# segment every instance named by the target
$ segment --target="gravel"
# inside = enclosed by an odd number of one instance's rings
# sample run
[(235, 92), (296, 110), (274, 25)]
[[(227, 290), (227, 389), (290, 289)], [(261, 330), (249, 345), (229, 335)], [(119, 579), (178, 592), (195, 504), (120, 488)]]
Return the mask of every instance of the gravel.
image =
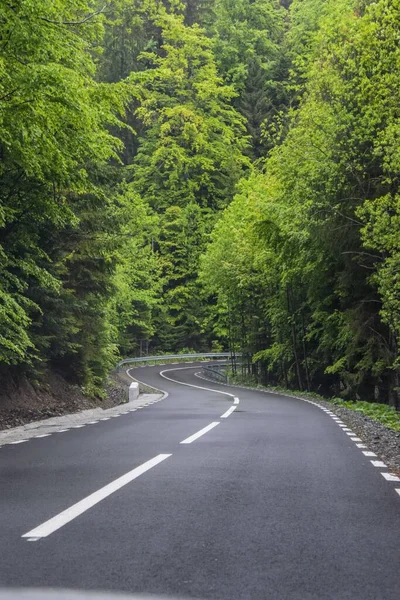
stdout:
[(392, 471), (400, 476), (400, 433), (387, 428), (382, 424), (361, 413), (354, 411), (345, 407), (337, 406), (329, 402), (318, 399), (318, 403), (336, 414), (365, 442), (369, 449), (376, 453), (387, 465)]

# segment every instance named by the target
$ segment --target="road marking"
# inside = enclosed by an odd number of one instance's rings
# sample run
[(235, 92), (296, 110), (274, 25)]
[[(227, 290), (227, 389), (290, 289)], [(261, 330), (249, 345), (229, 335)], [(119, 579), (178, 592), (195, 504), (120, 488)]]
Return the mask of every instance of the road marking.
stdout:
[(363, 451), (363, 453), (365, 456), (372, 457), (377, 457), (377, 456), (374, 452), (370, 451)]
[(32, 530), (21, 536), (23, 538), (30, 538), (31, 541), (40, 539), (48, 536), (85, 512), (110, 495), (128, 484), (135, 479), (171, 456), (173, 454), (161, 454), (146, 462), (95, 492), (65, 510)]
[(106, 421), (110, 420), (110, 417), (104, 417), (106, 418), (102, 418), (101, 421)]
[(14, 445), (23, 443), (29, 441), (27, 440), (21, 440), (17, 441), (9, 442), (9, 443)]
[(191, 436), (180, 442), (180, 444), (189, 444), (196, 440), (215, 427), (221, 423), (217, 422), (213, 422), (207, 426)]
[(99, 422), (100, 421), (94, 421), (90, 422), (87, 422), (86, 425), (95, 424)]
[(48, 437), (52, 434), (43, 434), (35, 436), (35, 438), (43, 438)]
[(400, 477), (397, 476), (397, 475), (390, 473), (381, 473), (381, 474), (387, 481), (391, 481), (400, 482)]
[(345, 431), (351, 432), (351, 429), (347, 427), (346, 427), (342, 430)]
[(363, 440), (361, 438), (357, 437), (351, 437), (350, 439), (355, 442), (362, 442)]
[(362, 449), (367, 449), (367, 445), (366, 445), (362, 443), (358, 443), (356, 444), (357, 448)]
[(339, 425), (343, 430), (344, 431), (348, 430), (347, 429), (346, 425), (338, 423)]
[[(170, 395), (164, 390), (162, 390), (153, 386), (149, 386), (153, 389), (161, 393), (162, 395), (162, 397), (157, 401), (160, 401), (165, 399)], [(131, 375), (129, 371), (132, 369), (127, 369), (126, 372), (127, 375), (133, 380), (140, 384), (140, 383), (147, 386), (150, 385), (146, 383), (139, 380)]]
[(350, 431), (346, 431), (346, 434), (349, 436), (356, 436), (356, 435), (353, 431), (349, 430)]
[(236, 397), (234, 399), (234, 404), (237, 405), (239, 404), (239, 399), (240, 398)]
[(62, 430), (58, 430), (57, 433), (60, 433), (69, 431), (69, 429), (60, 429)]
[(395, 490), (400, 496), (400, 489), (395, 489)]
[(184, 367), (177, 369), (171, 369), (162, 371), (158, 374), (164, 378), (177, 384), (202, 390), (209, 391), (229, 396), (230, 397), (235, 398), (234, 394), (231, 394), (227, 392), (223, 392), (223, 391), (210, 388), (206, 388), (202, 386), (199, 386), (178, 381), (171, 378), (165, 375), (165, 373), (194, 368), (198, 368), (198, 366), (194, 367)]
[(228, 417), (235, 411), (237, 407), (236, 406), (232, 406), (220, 417), (221, 419), (224, 418), (224, 419)]
[(370, 461), (373, 466), (379, 468), (387, 468), (387, 465), (382, 461), (376, 461), (372, 460)]
[(84, 425), (75, 425), (77, 426), (72, 426), (72, 428), (82, 428), (86, 426)]

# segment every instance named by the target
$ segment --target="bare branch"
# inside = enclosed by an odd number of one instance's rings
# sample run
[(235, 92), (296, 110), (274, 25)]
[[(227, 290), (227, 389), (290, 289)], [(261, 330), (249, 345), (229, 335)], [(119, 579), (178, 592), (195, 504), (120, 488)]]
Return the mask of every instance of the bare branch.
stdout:
[(84, 24), (85, 23), (99, 15), (103, 13), (107, 7), (106, 3), (102, 8), (95, 12), (87, 16), (83, 19), (79, 21), (57, 21), (49, 19), (45, 17), (41, 17), (41, 20), (52, 24), (61, 25), (75, 26)]
[(342, 254), (353, 254), (363, 256), (368, 256), (379, 260), (382, 261), (384, 260), (382, 256), (377, 255), (366, 252), (360, 251), (344, 251), (346, 252), (342, 252)]

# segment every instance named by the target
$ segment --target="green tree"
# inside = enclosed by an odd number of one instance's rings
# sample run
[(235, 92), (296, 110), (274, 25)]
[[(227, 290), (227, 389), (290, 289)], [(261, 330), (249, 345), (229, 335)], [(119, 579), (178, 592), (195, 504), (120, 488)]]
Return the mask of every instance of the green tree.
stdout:
[[(87, 213), (87, 205), (101, 202), (101, 194), (97, 179), (98, 167), (117, 157), (122, 144), (107, 128), (118, 125), (127, 97), (127, 86), (109, 87), (94, 81), (95, 65), (92, 48), (101, 41), (103, 16), (97, 2), (82, 1), (32, 2), (25, 0), (13, 6), (6, 2), (1, 2), (0, 99), (0, 184), (1, 322), (1, 344), (0, 357), (3, 365), (44, 365), (52, 353), (49, 349), (60, 332), (81, 326), (66, 308), (71, 292), (65, 288), (68, 254), (73, 243), (60, 241), (79, 231)], [(45, 323), (55, 323), (62, 303), (64, 319), (57, 327), (46, 329)], [(67, 350), (59, 347), (60, 354)]]
[[(195, 281), (198, 257), (206, 241), (217, 211), (227, 205), (234, 194), (235, 184), (249, 164), (242, 154), (247, 144), (242, 118), (231, 105), (234, 91), (223, 84), (217, 73), (210, 42), (198, 26), (186, 27), (181, 17), (164, 13), (155, 20), (162, 29), (162, 55), (144, 53), (144, 60), (153, 62), (153, 69), (131, 75), (141, 103), (136, 113), (146, 129), (141, 139), (138, 153), (132, 166), (132, 183), (134, 188), (157, 213), (161, 214), (161, 236), (157, 247), (165, 266), (165, 296), (167, 313), (162, 315), (167, 329), (174, 332), (175, 339), (162, 344), (168, 349), (177, 348), (182, 340), (192, 340), (192, 344), (200, 345), (201, 315), (198, 286)], [(169, 335), (160, 331), (157, 337), (161, 340), (171, 339)]]

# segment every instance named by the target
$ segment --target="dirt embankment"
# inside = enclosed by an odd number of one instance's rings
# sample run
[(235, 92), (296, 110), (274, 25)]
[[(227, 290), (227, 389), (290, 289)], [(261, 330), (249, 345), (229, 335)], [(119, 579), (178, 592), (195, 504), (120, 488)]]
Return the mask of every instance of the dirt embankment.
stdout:
[(127, 384), (115, 375), (110, 376), (106, 389), (106, 395), (105, 399), (85, 397), (78, 386), (70, 384), (58, 374), (52, 372), (47, 375), (45, 382), (36, 385), (24, 378), (17, 382), (9, 379), (3, 379), (0, 383), (0, 431), (35, 421), (98, 407), (106, 409), (111, 408), (127, 401)]

